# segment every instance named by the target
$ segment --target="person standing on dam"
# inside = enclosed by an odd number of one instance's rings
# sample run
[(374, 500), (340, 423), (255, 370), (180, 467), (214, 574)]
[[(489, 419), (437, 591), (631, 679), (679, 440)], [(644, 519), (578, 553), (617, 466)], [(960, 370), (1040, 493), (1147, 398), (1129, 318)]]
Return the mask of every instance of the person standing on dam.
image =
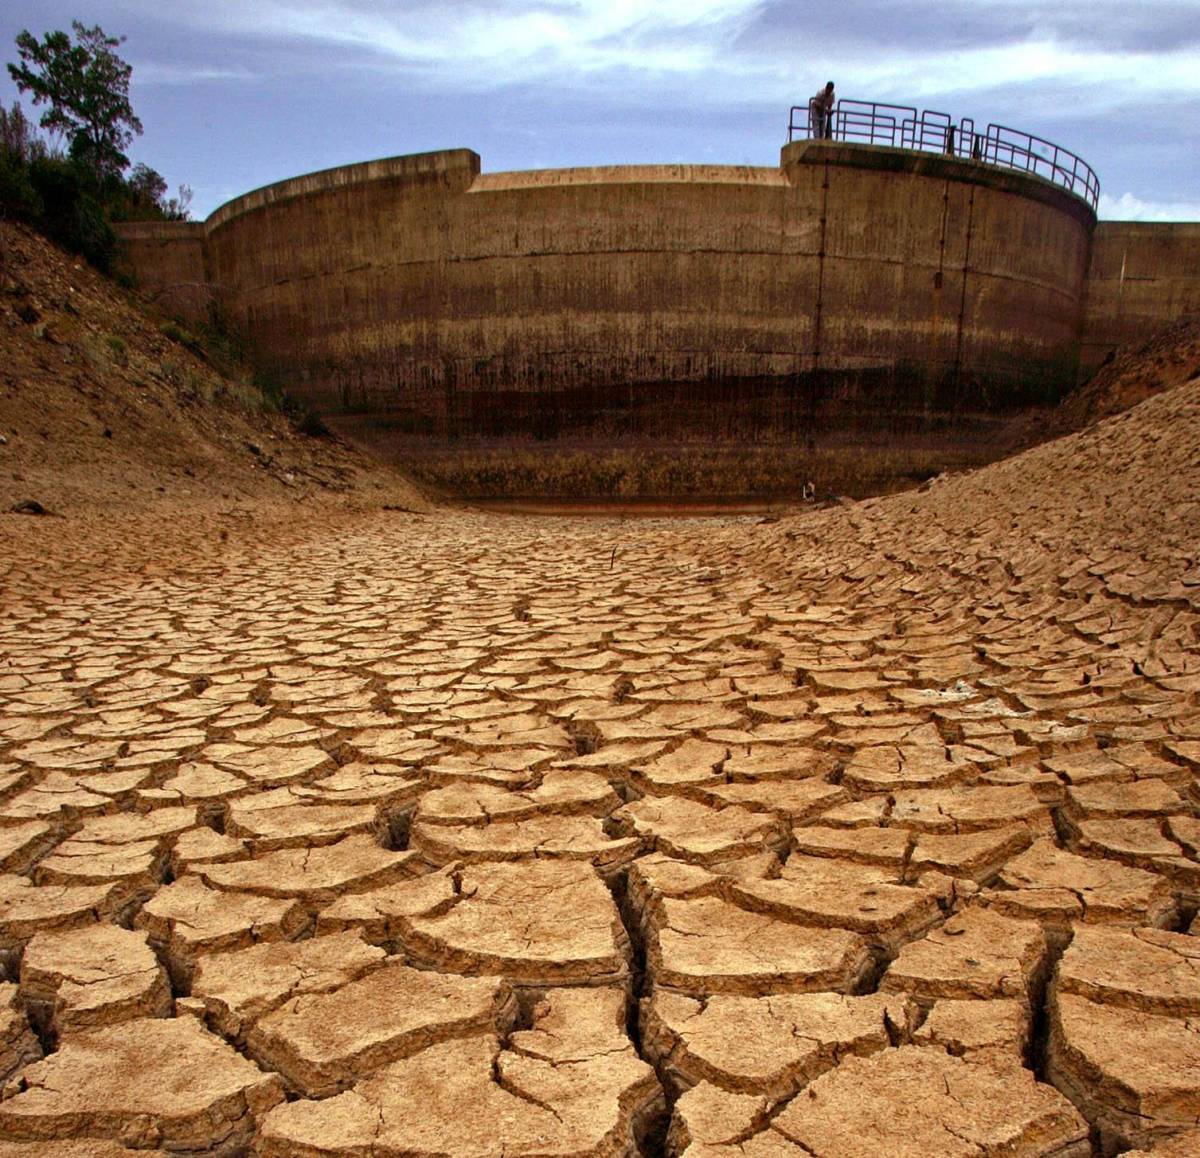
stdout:
[(815, 139), (830, 139), (832, 135), (832, 124), (834, 101), (834, 82), (830, 81), (809, 100), (811, 136)]

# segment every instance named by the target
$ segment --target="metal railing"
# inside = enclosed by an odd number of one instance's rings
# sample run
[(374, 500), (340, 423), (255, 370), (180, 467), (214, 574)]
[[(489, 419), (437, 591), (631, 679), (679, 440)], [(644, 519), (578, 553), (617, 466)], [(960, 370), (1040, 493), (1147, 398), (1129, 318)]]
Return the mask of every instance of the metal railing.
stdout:
[[(1083, 159), (1053, 142), (995, 122), (978, 132), (972, 118), (956, 121), (947, 113), (904, 106), (853, 100), (839, 100), (834, 107), (826, 133), (827, 139), (940, 153), (1039, 176), (1072, 192), (1095, 210), (1098, 204), (1100, 187), (1097, 175)], [(788, 141), (817, 137), (815, 118), (808, 105), (791, 107)]]

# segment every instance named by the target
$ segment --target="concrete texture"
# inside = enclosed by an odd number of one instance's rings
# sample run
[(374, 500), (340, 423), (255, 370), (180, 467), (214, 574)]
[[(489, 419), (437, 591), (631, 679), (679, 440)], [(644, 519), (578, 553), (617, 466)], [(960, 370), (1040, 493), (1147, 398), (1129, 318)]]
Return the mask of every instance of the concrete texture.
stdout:
[(205, 222), (129, 222), (117, 226), (120, 243), (117, 268), (119, 272), (133, 279), (167, 312), (191, 320), (207, 318), (212, 301), (212, 295), (204, 264)]
[[(464, 149), (370, 162), (288, 180), (229, 202), (202, 224), (125, 229), (126, 259), (144, 288), (195, 318), (209, 303), (193, 293), (200, 254), (212, 301), (225, 321), (242, 334), (259, 365), (346, 432), (379, 444), (409, 435), (661, 436), (793, 434), (809, 439), (896, 437), (946, 423), (983, 430), (1008, 407), (1054, 400), (1078, 373), (1081, 338), (1088, 357), (1200, 295), (1192, 253), (1200, 247), (1200, 227), (1101, 227), (1093, 257), (1094, 214), (1080, 199), (1039, 178), (950, 157), (879, 147), (808, 141), (785, 146), (779, 168), (696, 165), (639, 166), (481, 174), (479, 156)], [(1113, 263), (1149, 270), (1114, 280)], [(1089, 260), (1096, 289), (1086, 294)]]
[(1088, 278), (1082, 338), (1081, 360), (1084, 371), (1096, 368), (1118, 345), (1144, 340), (1157, 326), (1200, 310), (1200, 223), (1156, 223), (1112, 221), (1100, 223), (1096, 229)]

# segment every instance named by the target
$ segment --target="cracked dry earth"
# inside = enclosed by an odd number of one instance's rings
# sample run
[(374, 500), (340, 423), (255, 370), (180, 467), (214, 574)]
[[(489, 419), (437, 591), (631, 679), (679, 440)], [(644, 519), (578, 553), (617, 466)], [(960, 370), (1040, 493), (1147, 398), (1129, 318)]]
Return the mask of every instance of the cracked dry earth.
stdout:
[(633, 521), (364, 513), (278, 519), (225, 541), (181, 522), (170, 537), (137, 520), (94, 525), (82, 541), (68, 521), (27, 521), (6, 540), (0, 676), (0, 1158), (128, 1153), (579, 1158), (670, 1154), (698, 1158), (1079, 1158), (1094, 1154), (1200, 1155), (1200, 636), (1200, 382), (1073, 437), (918, 492), (777, 520)]

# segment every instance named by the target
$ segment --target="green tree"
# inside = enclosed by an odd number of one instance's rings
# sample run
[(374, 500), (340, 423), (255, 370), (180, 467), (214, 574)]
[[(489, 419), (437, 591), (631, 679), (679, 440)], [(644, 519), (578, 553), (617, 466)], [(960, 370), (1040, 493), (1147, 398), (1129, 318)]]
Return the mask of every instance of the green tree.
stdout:
[(8, 70), (21, 93), (31, 93), (34, 105), (48, 105), (40, 121), (42, 128), (67, 135), (71, 157), (90, 169), (98, 188), (109, 175), (119, 177), (130, 164), (125, 151), (135, 134), (141, 134), (143, 126), (132, 110), (128, 94), (131, 67), (114, 52), (124, 39), (107, 36), (99, 26), (88, 28), (78, 21), (72, 21), (74, 40), (64, 31), (48, 32), (40, 42), (29, 31), (22, 31), (16, 39), (21, 65), (8, 64)]
[[(178, 196), (167, 197), (168, 183), (156, 170), (143, 163), (138, 163), (133, 168), (125, 182), (129, 219), (188, 221), (192, 190), (186, 185), (180, 185)], [(125, 207), (116, 207), (117, 219), (123, 219)]]
[(18, 103), (14, 101), (10, 110), (0, 104), (0, 159), (15, 165), (26, 167), (36, 158), (46, 152), (44, 142), (38, 137)]
[(126, 181), (135, 203), (161, 207), (168, 188), (166, 180), (154, 169), (143, 163), (137, 163)]

